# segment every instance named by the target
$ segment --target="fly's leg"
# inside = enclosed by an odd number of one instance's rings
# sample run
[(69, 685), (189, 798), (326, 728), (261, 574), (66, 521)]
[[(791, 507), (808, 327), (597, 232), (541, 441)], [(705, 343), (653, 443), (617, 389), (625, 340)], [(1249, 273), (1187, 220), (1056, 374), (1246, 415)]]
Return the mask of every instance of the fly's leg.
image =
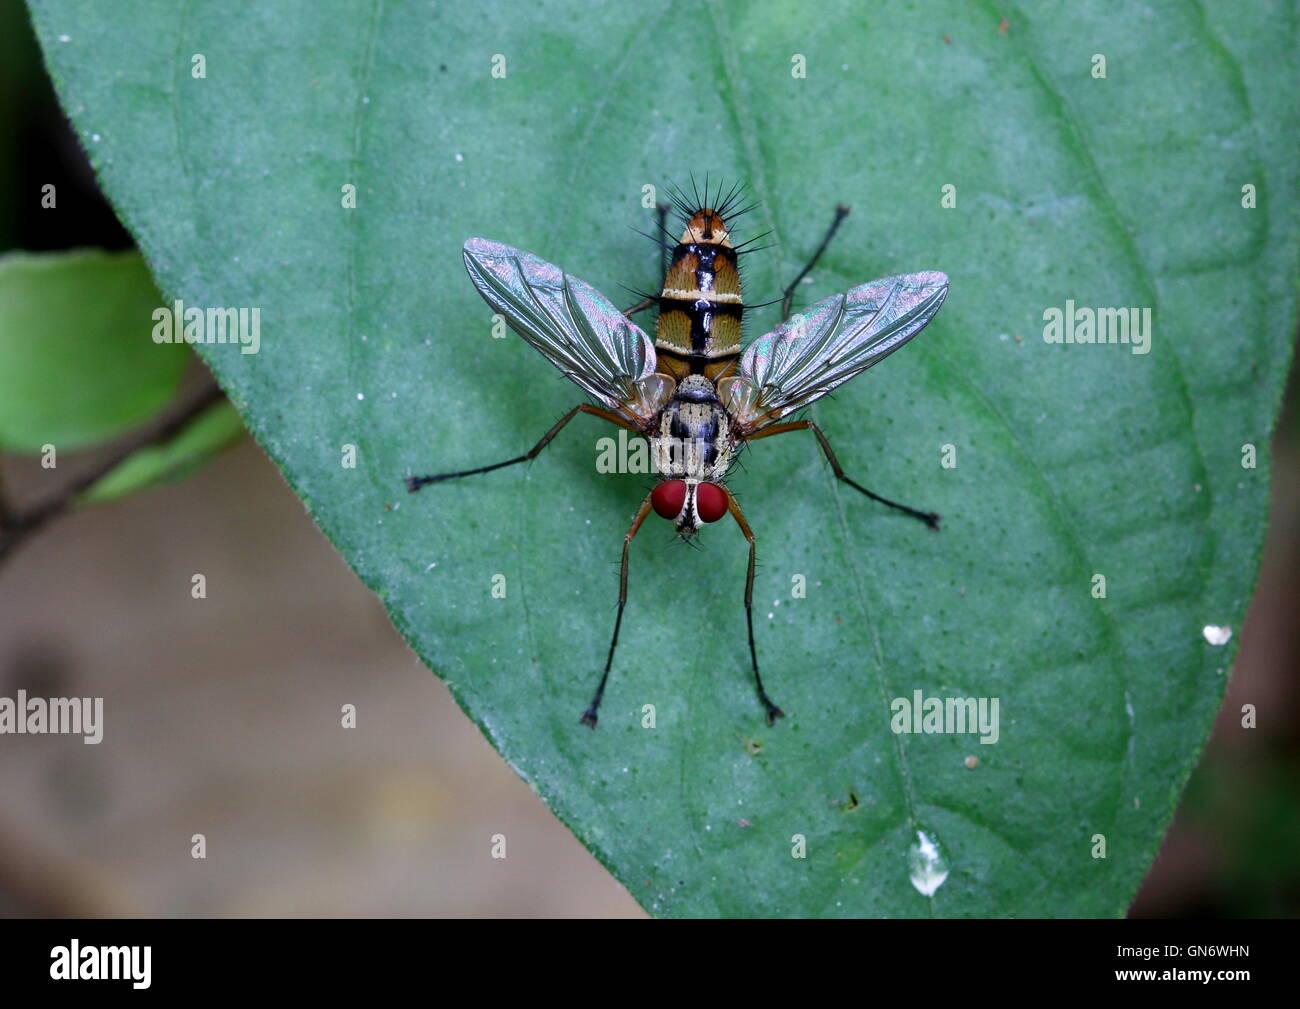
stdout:
[(941, 517), (938, 513), (919, 510), (893, 501), (876, 494), (857, 483), (844, 473), (824, 434), (812, 420), (801, 420), (774, 425), (748, 437), (749, 441), (797, 430), (811, 430), (815, 435), (837, 478), (865, 495), (869, 498), (924, 522), (933, 530), (939, 530)]
[(599, 706), (602, 700), (611, 668), (626, 603), (630, 544), (647, 516), (652, 506), (652, 497), (649, 493), (642, 503), (629, 529), (625, 535), (622, 553), (619, 599), (615, 625), (605, 667), (596, 692), (590, 704), (581, 717), (581, 722), (594, 729), (597, 725)]
[(756, 541), (736, 500), (728, 489), (722, 488), (728, 497), (728, 511), (733, 516), (749, 545), (749, 554), (745, 593), (745, 604), (752, 669), (758, 696), (765, 709), (768, 725), (774, 724), (776, 719), (785, 715), (782, 709), (773, 702), (766, 693), (759, 670), (756, 655), (753, 625), (753, 609), (752, 602), (756, 555)]
[[(665, 276), (668, 268), (668, 253), (672, 247), (657, 237), (653, 236), (646, 237), (653, 237), (660, 250), (659, 258), (660, 278), (660, 284)], [(672, 235), (666, 230), (666, 218), (669, 208), (668, 204), (656, 203), (658, 233), (673, 241)], [(629, 318), (635, 314), (658, 303), (658, 296), (647, 296), (633, 306), (623, 311), (623, 315)]]
[(814, 267), (828, 246), (844, 218), (850, 213), (850, 208), (841, 205), (836, 207), (834, 219), (824, 236), (819, 246), (809, 261), (785, 290), (782, 301), (781, 317), (783, 321), (789, 318), (792, 299), (795, 289), (802, 280)]
[(501, 462), (468, 470), (451, 472), (428, 476), (409, 476), (404, 478), (409, 492), (416, 492), (426, 485), (447, 480), (488, 472), (535, 458), (578, 412), (585, 412), (617, 424), (633, 431), (637, 430), (627, 420), (615, 413), (590, 404), (580, 404), (569, 411), (549, 430), (533, 448), (523, 455)]

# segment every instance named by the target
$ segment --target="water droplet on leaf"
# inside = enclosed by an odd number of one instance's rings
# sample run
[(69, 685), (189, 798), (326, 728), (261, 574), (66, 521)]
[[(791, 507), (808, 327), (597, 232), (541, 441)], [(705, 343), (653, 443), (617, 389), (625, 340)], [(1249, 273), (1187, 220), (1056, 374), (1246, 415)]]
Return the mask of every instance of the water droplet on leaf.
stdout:
[(908, 857), (910, 879), (914, 887), (924, 896), (931, 897), (946, 880), (949, 873), (949, 866), (937, 842), (923, 831), (917, 831), (917, 841), (909, 848)]

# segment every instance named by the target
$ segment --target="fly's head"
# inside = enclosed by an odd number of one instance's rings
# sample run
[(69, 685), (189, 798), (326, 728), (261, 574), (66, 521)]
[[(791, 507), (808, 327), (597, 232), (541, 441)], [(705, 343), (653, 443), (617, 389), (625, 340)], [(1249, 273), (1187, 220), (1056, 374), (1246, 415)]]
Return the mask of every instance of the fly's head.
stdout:
[(717, 484), (692, 480), (666, 479), (654, 488), (651, 495), (652, 507), (659, 516), (672, 522), (679, 536), (688, 539), (695, 535), (701, 525), (717, 521), (727, 513), (729, 501), (726, 491)]

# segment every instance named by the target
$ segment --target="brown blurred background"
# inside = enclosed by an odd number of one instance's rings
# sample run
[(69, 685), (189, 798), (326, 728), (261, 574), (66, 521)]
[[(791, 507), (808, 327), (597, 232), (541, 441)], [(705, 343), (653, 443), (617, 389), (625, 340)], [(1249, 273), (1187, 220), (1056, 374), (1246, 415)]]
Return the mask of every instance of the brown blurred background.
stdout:
[[(639, 907), (506, 766), (392, 629), (377, 599), (359, 584), (258, 448), (247, 438), (190, 478), (119, 503), (81, 510), (60, 519), (0, 563), (0, 695), (103, 696), (108, 724), (104, 742), (93, 747), (67, 736), (0, 736), (0, 915), (313, 915), (642, 916)], [(1132, 912), (1137, 916), (1295, 916), (1300, 909), (1300, 714), (1295, 686), (1300, 657), (1300, 464), (1300, 419), (1294, 382), (1273, 449), (1274, 505), (1259, 587), (1241, 636), (1241, 647), (1215, 734)], [(100, 197), (49, 90), (19, 4), (0, 0), (5, 70), (0, 80), (1, 180), (0, 249), (131, 245)], [(17, 505), (38, 501), (96, 457), (84, 452), (46, 472), (32, 459), (0, 456), (0, 482)], [(56, 216), (36, 209), (41, 183), (53, 181), (69, 196)], [(207, 576), (207, 599), (191, 599), (190, 579), (196, 571)], [(1239, 727), (1243, 703), (1258, 706), (1258, 729)], [(191, 859), (191, 835), (206, 835), (207, 859)], [(505, 834), (509, 858), (491, 858), (492, 835)], [(340, 727), (343, 704), (357, 706), (357, 728)]]
[[(67, 736), (0, 736), (0, 913), (119, 915), (639, 915), (637, 905), (508, 768), (391, 627), (379, 601), (354, 578), (261, 451), (247, 439), (189, 479), (123, 503), (79, 511), (51, 526), (0, 566), (0, 695), (103, 696), (107, 731), (98, 746)], [(66, 473), (5, 459), (10, 487), (34, 497)], [(197, 571), (207, 576), (207, 599), (191, 599), (190, 578)], [(192, 834), (207, 835), (208, 859), (190, 858)], [(506, 835), (508, 858), (491, 859), (490, 838)], [(357, 728), (341, 728), (342, 705), (357, 706)]]

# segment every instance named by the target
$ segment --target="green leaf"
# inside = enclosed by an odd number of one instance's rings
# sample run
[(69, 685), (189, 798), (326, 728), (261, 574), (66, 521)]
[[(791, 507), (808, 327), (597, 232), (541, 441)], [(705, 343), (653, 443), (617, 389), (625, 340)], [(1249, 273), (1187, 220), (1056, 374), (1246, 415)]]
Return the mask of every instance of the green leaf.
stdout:
[[(1282, 3), (1215, 13), (1160, 0), (1118, 17), (1109, 3), (1052, 3), (1024, 11), (954, 2), (821, 7), (815, 17), (788, 4), (686, 3), (653, 9), (569, 3), (440, 6), (310, 0), (275, 5), (37, 0), (36, 25), (58, 88), (108, 191), (170, 295), (192, 304), (261, 307), (262, 350), (202, 349), (258, 438), (401, 631), (516, 770), (649, 910), (660, 915), (1114, 915), (1123, 913), (1156, 848), (1219, 705), (1236, 643), (1209, 645), (1204, 625), (1239, 627), (1250, 596), (1266, 517), (1269, 439), (1295, 328), (1297, 63)], [(732, 482), (759, 540), (757, 644), (768, 688), (790, 717), (769, 730), (750, 685), (741, 597), (747, 546), (730, 522), (706, 529), (699, 552), (682, 547), (653, 516), (631, 550), (630, 602), (599, 730), (577, 724), (602, 666), (613, 621), (621, 538), (648, 478), (596, 473), (597, 439), (615, 432), (583, 415), (533, 463), (405, 495), (402, 476), (492, 463), (524, 452), (579, 394), (518, 339), (493, 340), (490, 313), (463, 276), (460, 244), (475, 234), (531, 250), (609, 293), (655, 287), (657, 252), (628, 229), (650, 227), (641, 187), (705, 176), (747, 180), (762, 204), (746, 222), (748, 236), (771, 228), (778, 248), (749, 258), (748, 301), (770, 300), (816, 244), (837, 202), (855, 209), (800, 297), (803, 303), (893, 272), (942, 269), (953, 279), (949, 303), (918, 341), (813, 409), (848, 473), (881, 493), (944, 513), (938, 536), (840, 486), (806, 434), (757, 443)], [(1044, 342), (1045, 309), (1076, 305), (1152, 309), (1151, 352)], [(925, 696), (999, 698), (1000, 738), (891, 732), (891, 701)], [(919, 831), (939, 846), (950, 873), (929, 897), (908, 879)], [(776, 322), (771, 308), (750, 313), (751, 337)], [(1242, 208), (1242, 186), (1256, 186), (1258, 207)], [(1106, 55), (1107, 77), (1092, 77), (1093, 53)], [(342, 207), (343, 186), (357, 186), (356, 210)]]
[(81, 504), (103, 503), (123, 497), (161, 482), (180, 479), (239, 438), (244, 430), (239, 414), (229, 402), (221, 402), (204, 411), (173, 438), (162, 444), (143, 448), (130, 455), (123, 463), (94, 485), (80, 499)]
[(48, 442), (61, 450), (76, 449), (117, 435), (154, 416), (174, 395), (190, 355), (184, 344), (154, 344), (151, 315), (161, 300), (140, 254), (86, 250), (57, 254), (10, 254), (0, 259), (0, 449), (34, 453)]

